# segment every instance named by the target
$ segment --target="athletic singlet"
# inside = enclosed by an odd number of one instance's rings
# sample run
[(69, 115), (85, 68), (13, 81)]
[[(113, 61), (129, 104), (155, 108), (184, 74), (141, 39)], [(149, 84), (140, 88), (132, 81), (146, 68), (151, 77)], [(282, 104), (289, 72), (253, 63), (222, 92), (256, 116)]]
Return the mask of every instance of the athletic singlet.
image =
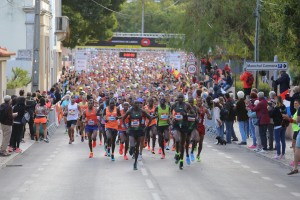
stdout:
[[(187, 119), (188, 129), (190, 131), (192, 131), (196, 126), (197, 122), (196, 118), (197, 120), (197, 114), (195, 115), (188, 115)], [(197, 113), (197, 110), (195, 106), (192, 106), (192, 109), (193, 107), (195, 113)]]
[(176, 102), (175, 107), (173, 110), (173, 118), (175, 119), (173, 123), (174, 126), (179, 126), (180, 128), (184, 125), (186, 125), (187, 117), (182, 115), (182, 113), (185, 113), (185, 108), (184, 110), (185, 104), (184, 102), (182, 105), (180, 105), (177, 103)]
[(83, 102), (80, 102), (79, 105), (82, 113), (88, 109), (88, 104), (87, 101), (84, 105)]
[(158, 109), (158, 126), (168, 126), (169, 124), (168, 125), (169, 115), (170, 108), (167, 104), (166, 107), (167, 108), (163, 109), (162, 108), (159, 104)]
[(142, 115), (142, 112), (140, 111), (136, 112), (132, 109), (130, 114), (129, 121), (129, 130), (142, 130), (142, 117), (143, 119)]
[[(121, 119), (119, 119), (118, 126), (118, 131), (126, 131), (127, 129), (126, 125), (123, 124), (123, 120)], [(127, 116), (126, 120), (125, 118), (125, 123), (129, 125), (129, 116)], [(121, 116), (124, 116), (126, 112), (124, 110), (124, 109), (119, 112), (121, 112)]]
[(86, 124), (90, 126), (94, 126), (97, 125), (98, 122), (96, 112), (97, 112), (95, 108), (93, 108), (91, 112), (89, 109), (86, 109), (85, 114), (86, 112)]
[(198, 117), (199, 121), (198, 122), (198, 126), (204, 126), (205, 112), (203, 107), (201, 107), (200, 110), (200, 112), (198, 112)]
[[(147, 106), (145, 106), (145, 110), (146, 110), (152, 118), (154, 116), (154, 112), (155, 110), (154, 105), (152, 109), (151, 109)], [(148, 126), (156, 125), (157, 121), (158, 120), (154, 119), (150, 122), (152, 123)], [(147, 126), (149, 121), (147, 118), (146, 121)]]
[(71, 102), (68, 106), (68, 110), (67, 121), (76, 120), (77, 120), (79, 115), (78, 104), (76, 103), (75, 102), (72, 106)]
[(111, 113), (109, 110), (109, 107), (107, 107), (106, 110), (106, 118), (107, 122), (105, 124), (105, 128), (118, 129), (117, 111), (117, 109), (115, 106), (114, 109)]

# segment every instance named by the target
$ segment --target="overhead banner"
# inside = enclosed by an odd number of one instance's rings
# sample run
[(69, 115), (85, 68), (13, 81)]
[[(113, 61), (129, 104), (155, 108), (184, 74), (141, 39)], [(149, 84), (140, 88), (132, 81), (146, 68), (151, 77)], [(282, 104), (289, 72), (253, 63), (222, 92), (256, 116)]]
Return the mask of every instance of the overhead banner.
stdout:
[(87, 54), (87, 50), (85, 49), (77, 49), (77, 51), (75, 53), (75, 70), (78, 71), (83, 71), (81, 70), (86, 71), (87, 69), (87, 61), (88, 57)]
[(166, 56), (165, 60), (168, 66), (173, 67), (173, 68), (179, 70), (177, 71), (181, 71), (181, 53), (176, 52), (174, 53), (167, 53)]

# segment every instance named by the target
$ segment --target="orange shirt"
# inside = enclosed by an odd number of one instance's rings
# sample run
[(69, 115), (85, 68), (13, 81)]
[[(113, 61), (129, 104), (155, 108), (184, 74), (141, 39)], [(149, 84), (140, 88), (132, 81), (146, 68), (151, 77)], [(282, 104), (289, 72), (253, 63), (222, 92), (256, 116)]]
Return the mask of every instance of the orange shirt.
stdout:
[[(119, 119), (118, 127), (118, 131), (126, 131), (127, 129), (127, 127), (123, 124), (123, 120), (121, 119)], [(125, 111), (123, 110), (119, 111), (121, 112), (121, 116), (124, 116), (125, 115)], [(125, 119), (125, 123), (128, 124), (129, 122), (129, 116)]]
[[(152, 118), (154, 115), (155, 108), (153, 104), (153, 106), (151, 110), (146, 104), (145, 109), (149, 114)], [(153, 119), (150, 125), (148, 126), (156, 125), (157, 121), (156, 119)], [(149, 121), (147, 117), (146, 119), (146, 124), (147, 126)]]
[(116, 106), (112, 112), (109, 111), (109, 107), (107, 107), (106, 110), (106, 118), (107, 122), (105, 124), (105, 128), (118, 129), (117, 111), (117, 110)]
[(92, 111), (89, 111), (89, 109), (86, 109), (85, 114), (86, 112), (86, 119), (87, 125), (92, 126), (97, 125), (98, 123), (96, 112), (97, 112), (95, 108), (93, 108)]

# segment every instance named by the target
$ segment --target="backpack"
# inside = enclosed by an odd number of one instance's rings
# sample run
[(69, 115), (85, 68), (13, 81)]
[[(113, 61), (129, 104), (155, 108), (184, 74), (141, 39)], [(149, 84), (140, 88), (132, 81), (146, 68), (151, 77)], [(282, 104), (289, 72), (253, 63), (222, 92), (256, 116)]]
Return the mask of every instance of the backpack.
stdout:
[(24, 125), (29, 122), (30, 118), (30, 114), (27, 112), (25, 112), (24, 116), (22, 118), (21, 123)]
[(254, 81), (254, 79), (253, 74), (250, 73), (247, 78), (246, 81), (247, 85), (252, 85)]
[(220, 118), (223, 122), (224, 121), (228, 118), (229, 114), (229, 112), (226, 108), (222, 107), (220, 111)]
[(6, 111), (7, 107), (5, 104), (1, 104), (0, 109), (0, 123), (3, 123), (7, 117), (7, 115)]

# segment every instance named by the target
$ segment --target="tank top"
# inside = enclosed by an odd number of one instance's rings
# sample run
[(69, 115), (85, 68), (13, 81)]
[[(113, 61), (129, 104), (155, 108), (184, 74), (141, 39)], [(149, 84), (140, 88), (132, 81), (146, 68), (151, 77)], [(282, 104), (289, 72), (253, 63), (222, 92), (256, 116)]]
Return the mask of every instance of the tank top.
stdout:
[[(191, 131), (196, 127), (196, 124), (197, 120), (196, 122), (197, 116), (197, 114), (195, 115), (189, 115), (187, 116), (187, 120), (188, 130)], [(196, 107), (194, 106), (191, 107), (193, 108), (195, 113), (197, 113), (196, 109)]]
[(86, 124), (90, 126), (94, 126), (97, 125), (98, 120), (97, 117), (96, 112), (97, 112), (95, 108), (93, 108), (91, 112), (89, 109), (86, 109), (85, 114), (86, 112)]
[(117, 109), (115, 106), (112, 112), (111, 113), (108, 106), (106, 109), (106, 118), (107, 122), (105, 124), (105, 128), (118, 129), (117, 111)]
[(132, 110), (130, 114), (129, 123), (129, 130), (142, 130), (143, 125), (142, 122), (142, 113), (141, 111), (135, 112), (137, 111)]
[(182, 115), (185, 111), (184, 106), (185, 108), (185, 103), (184, 103), (181, 105), (180, 106), (177, 102), (175, 105), (175, 108), (173, 110), (173, 116), (175, 120), (174, 121), (173, 125), (181, 127), (186, 124), (187, 117)]
[(159, 104), (158, 109), (158, 126), (168, 126), (169, 124), (168, 125), (169, 115), (169, 110), (170, 108), (167, 104), (166, 107), (167, 108), (163, 109), (162, 108)]
[(205, 112), (203, 107), (201, 107), (200, 110), (200, 112), (198, 112), (198, 116), (199, 122), (198, 120), (198, 125), (204, 126)]
[[(155, 108), (154, 105), (152, 109), (151, 109), (147, 106), (145, 106), (145, 109), (149, 114), (152, 118), (154, 115)], [(149, 126), (155, 125), (157, 122), (156, 118), (155, 120), (154, 118), (151, 122), (151, 124)], [(147, 126), (149, 121), (147, 118), (146, 120), (146, 124)]]
[(68, 106), (68, 110), (67, 121), (76, 120), (77, 120), (79, 115), (78, 104), (76, 103), (75, 102), (72, 106), (71, 102)]
[[(118, 131), (126, 131), (127, 129), (126, 125), (123, 124), (123, 120), (121, 119), (119, 119), (118, 126)], [(125, 123), (129, 125), (129, 116), (125, 119)], [(124, 108), (123, 110), (119, 111), (121, 112), (121, 116), (124, 116), (125, 114)]]
[(81, 109), (81, 111), (82, 113), (88, 109), (88, 105), (87, 101), (84, 105), (83, 102), (80, 102), (79, 105)]

